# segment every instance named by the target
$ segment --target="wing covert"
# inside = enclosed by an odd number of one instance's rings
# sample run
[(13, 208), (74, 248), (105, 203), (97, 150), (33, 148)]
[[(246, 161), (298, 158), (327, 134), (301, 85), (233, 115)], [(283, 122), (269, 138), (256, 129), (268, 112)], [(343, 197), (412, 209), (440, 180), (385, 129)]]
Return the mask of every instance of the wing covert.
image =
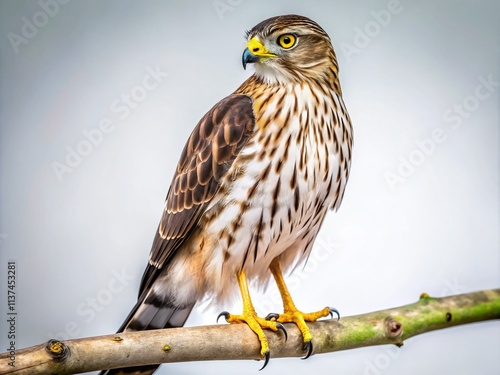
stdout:
[(153, 243), (149, 261), (142, 280), (139, 295), (155, 280), (158, 270), (162, 268), (190, 234), (208, 205), (219, 189), (221, 181), (231, 166), (233, 162), (254, 131), (255, 118), (253, 112), (252, 100), (246, 95), (233, 94), (222, 100), (206, 113), (198, 123), (191, 134), (182, 152), (170, 187), (166, 199), (165, 208)]

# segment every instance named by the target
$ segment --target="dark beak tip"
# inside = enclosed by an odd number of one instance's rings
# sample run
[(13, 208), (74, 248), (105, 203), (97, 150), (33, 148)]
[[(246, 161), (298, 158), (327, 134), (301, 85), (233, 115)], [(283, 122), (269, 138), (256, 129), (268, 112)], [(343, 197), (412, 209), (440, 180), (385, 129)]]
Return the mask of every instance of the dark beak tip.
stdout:
[(250, 52), (248, 48), (246, 48), (243, 53), (242, 58), (242, 64), (244, 69), (246, 70), (246, 67), (248, 63), (254, 63), (259, 61), (261, 59)]
[(246, 67), (251, 55), (248, 49), (249, 48), (246, 48), (243, 53), (242, 56), (242, 64), (245, 71), (246, 69)]

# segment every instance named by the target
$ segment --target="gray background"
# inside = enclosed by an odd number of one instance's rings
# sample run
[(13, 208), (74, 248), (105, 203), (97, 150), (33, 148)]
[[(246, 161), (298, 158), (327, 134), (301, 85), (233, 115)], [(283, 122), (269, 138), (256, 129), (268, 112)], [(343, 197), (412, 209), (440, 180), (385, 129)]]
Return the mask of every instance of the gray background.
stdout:
[[(234, 90), (252, 72), (242, 70), (240, 59), (245, 46), (244, 31), (264, 19), (278, 14), (297, 13), (312, 17), (330, 34), (338, 55), (345, 100), (355, 127), (355, 144), (351, 177), (340, 212), (328, 215), (308, 266), (288, 278), (298, 306), (308, 312), (333, 304), (345, 316), (411, 303), (424, 291), (436, 297), (499, 286), (499, 68), (498, 17), (500, 7), (497, 1), (400, 1), (389, 21), (387, 14), (391, 1), (354, 2), (350, 1), (74, 1), (43, 11), (43, 1), (1, 1), (0, 5), (1, 81), (1, 206), (0, 211), (1, 305), (6, 306), (6, 260), (17, 261), (17, 348), (41, 343), (52, 337), (81, 337), (113, 333), (132, 307), (172, 174), (187, 136), (200, 117), (217, 101)], [(500, 325), (495, 321), (430, 333), (408, 340), (402, 349), (381, 346), (317, 356), (303, 362), (297, 359), (273, 359), (266, 374), (317, 372), (337, 374), (499, 374)], [(162, 367), (162, 373), (255, 374), (261, 364), (250, 362), (179, 363)], [(188, 325), (213, 324), (220, 309), (202, 306), (194, 310)], [(273, 288), (266, 293), (253, 293), (260, 314), (280, 309)], [(79, 148), (86, 154), (58, 178), (53, 167)], [(95, 131), (106, 118), (112, 123), (90, 148), (83, 131)], [(150, 69), (162, 71), (155, 88), (140, 88)], [(126, 115), (120, 98), (131, 91), (137, 99)], [(1, 351), (6, 350), (6, 315), (1, 315)], [(240, 302), (221, 308), (239, 313)], [(20, 44), (10, 43), (15, 34), (26, 39)], [(34, 30), (24, 25), (27, 21), (41, 25)], [(487, 90), (482, 81), (493, 81)], [(371, 34), (363, 40), (361, 32)]]

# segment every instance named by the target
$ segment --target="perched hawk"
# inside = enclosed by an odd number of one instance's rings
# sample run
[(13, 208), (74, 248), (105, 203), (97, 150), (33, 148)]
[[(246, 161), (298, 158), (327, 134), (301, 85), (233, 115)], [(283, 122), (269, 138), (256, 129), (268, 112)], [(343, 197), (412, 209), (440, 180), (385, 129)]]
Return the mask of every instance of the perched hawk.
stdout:
[[(265, 365), (269, 359), (269, 346), (262, 329), (284, 330), (283, 322), (295, 322), (302, 333), (307, 357), (312, 351), (312, 336), (305, 322), (316, 320), (337, 311), (328, 308), (312, 313), (303, 313), (295, 307), (281, 273), (307, 259), (327, 211), (338, 208), (342, 200), (350, 169), (352, 134), (350, 119), (343, 101), (338, 75), (337, 61), (328, 35), (317, 23), (303, 16), (286, 15), (270, 18), (260, 23), (247, 32), (247, 47), (243, 53), (243, 67), (250, 63), (255, 64), (255, 72), (234, 93), (223, 99), (205, 114), (193, 130), (182, 153), (166, 198), (165, 208), (153, 243), (149, 261), (141, 283), (138, 301), (119, 331), (134, 331), (183, 326), (196, 302), (208, 298), (220, 303), (240, 289), (244, 309), (240, 316), (222, 312), (228, 323), (247, 323), (259, 338)], [(284, 314), (272, 314), (266, 319), (257, 316), (248, 291), (248, 280), (266, 285), (273, 275), (283, 299)], [(110, 370), (104, 373), (153, 373), (158, 365), (126, 369)]]

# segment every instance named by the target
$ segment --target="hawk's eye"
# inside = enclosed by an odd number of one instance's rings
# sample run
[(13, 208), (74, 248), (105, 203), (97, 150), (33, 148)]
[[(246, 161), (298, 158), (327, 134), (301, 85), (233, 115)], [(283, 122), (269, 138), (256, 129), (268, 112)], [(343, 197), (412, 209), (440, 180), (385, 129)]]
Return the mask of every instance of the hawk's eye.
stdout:
[(295, 35), (291, 34), (285, 34), (278, 37), (278, 43), (282, 48), (287, 49), (288, 49), (294, 46), (296, 42), (296, 39)]

